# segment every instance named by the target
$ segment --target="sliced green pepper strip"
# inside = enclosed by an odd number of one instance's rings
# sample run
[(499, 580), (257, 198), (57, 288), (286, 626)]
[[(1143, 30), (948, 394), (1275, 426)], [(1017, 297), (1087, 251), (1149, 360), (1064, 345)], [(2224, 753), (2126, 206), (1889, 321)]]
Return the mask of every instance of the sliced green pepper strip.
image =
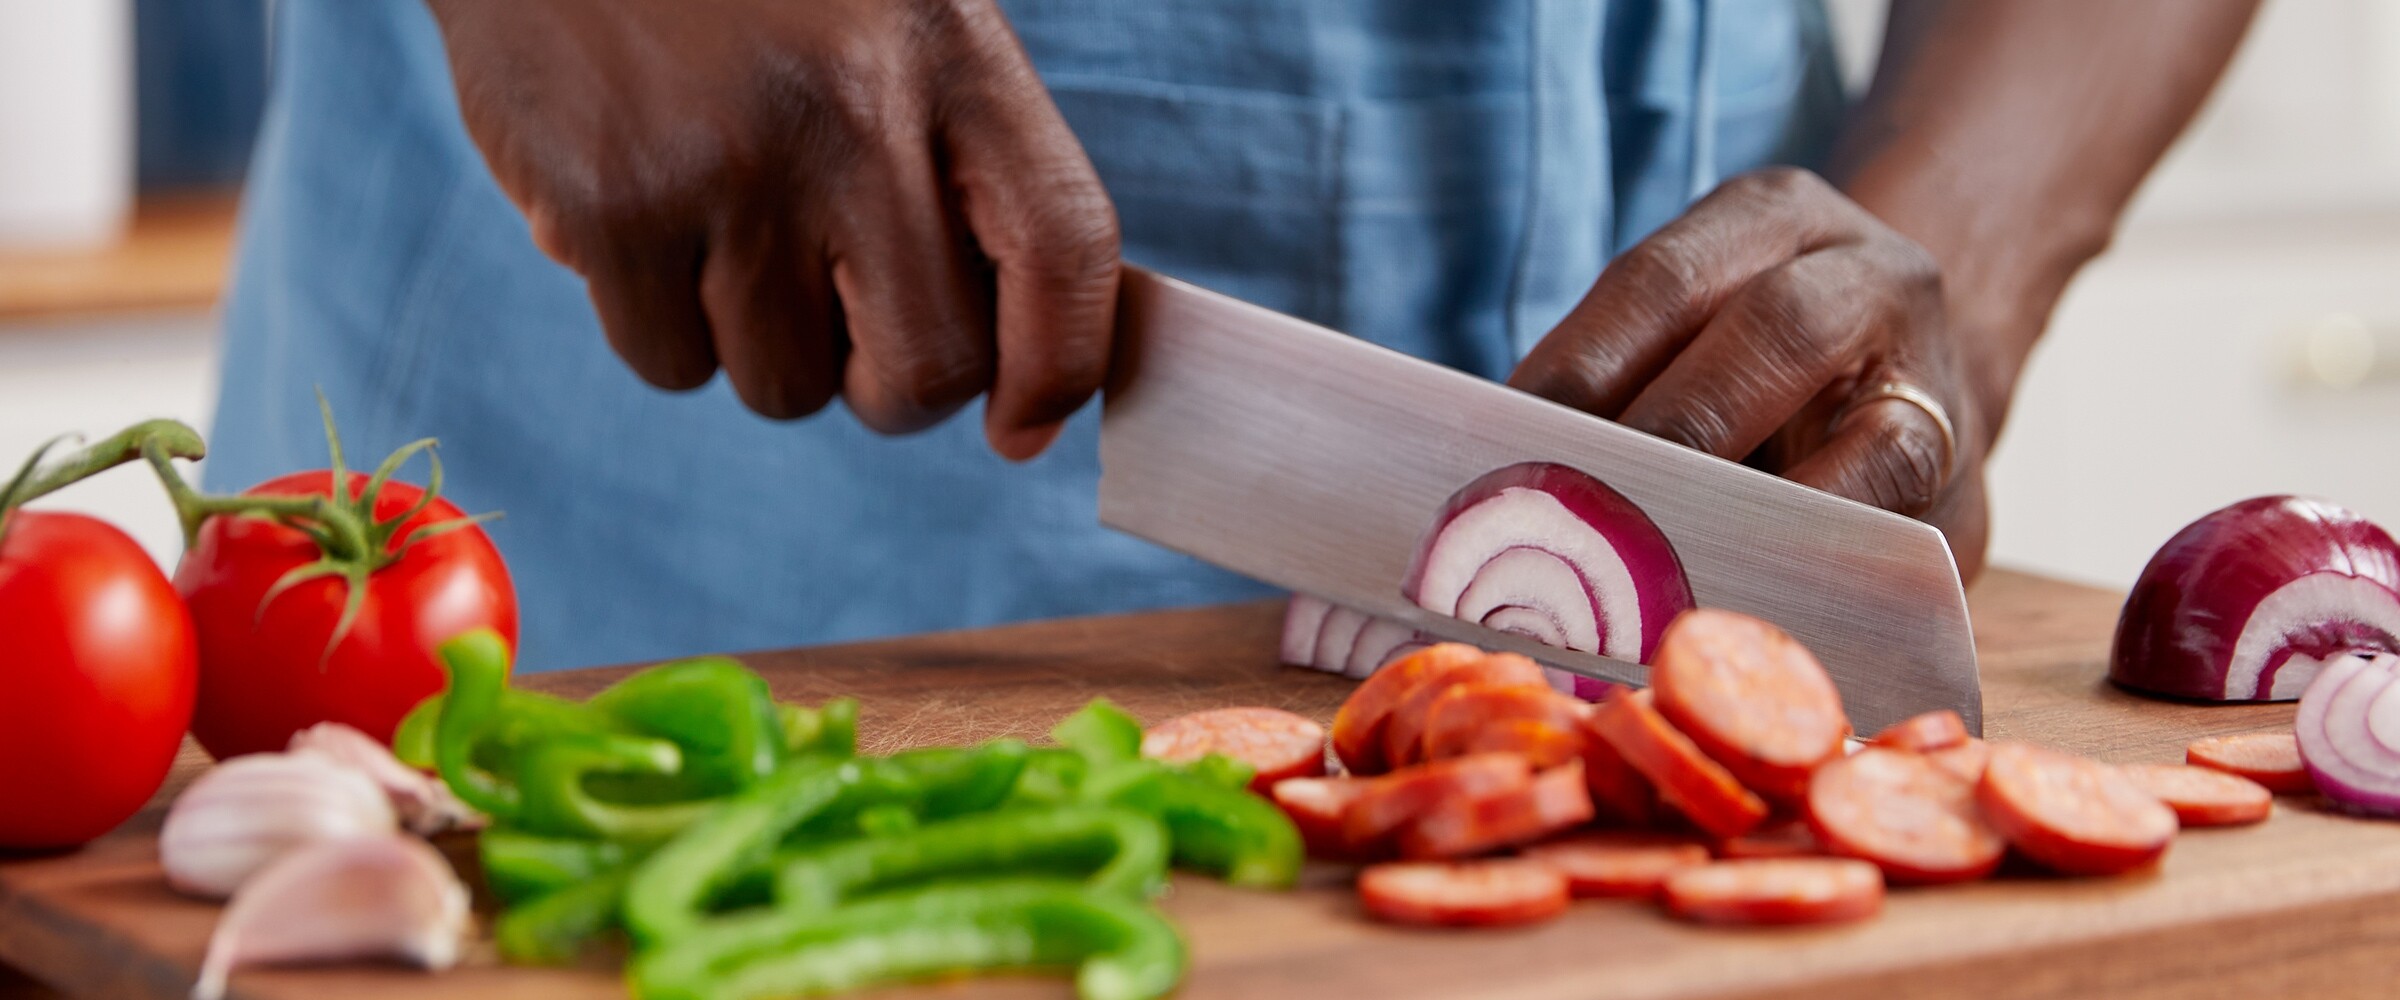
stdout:
[(1278, 888), (1294, 885), (1306, 854), (1297, 829), (1279, 808), (1250, 792), (1224, 787), (1152, 762), (1137, 762), (1096, 777), (1092, 797), (1157, 817), (1170, 831), (1174, 864), (1214, 874), (1235, 885)]
[(665, 942), (704, 926), (714, 905), (756, 871), (787, 836), (813, 831), (822, 836), (854, 836), (859, 814), (889, 802), (909, 806), (923, 819), (938, 819), (991, 808), (1013, 788), (1027, 752), (1021, 741), (998, 741), (979, 748), (911, 751), (887, 757), (844, 760), (801, 759), (701, 818), (637, 867), (628, 890), (625, 913), (627, 927), (642, 944)]
[(1255, 768), (1251, 765), (1219, 753), (1210, 753), (1181, 767), (1183, 772), (1205, 783), (1231, 789), (1246, 789), (1255, 775)]
[(1051, 735), (1060, 745), (1081, 755), (1094, 765), (1119, 763), (1139, 759), (1143, 733), (1140, 722), (1104, 698), (1096, 698), (1062, 720), (1052, 729)]
[(423, 770), (436, 768), (435, 738), (444, 697), (438, 693), (421, 701), (405, 715), (396, 727), (392, 742), (393, 753), (402, 763)]
[(1056, 805), (1076, 801), (1090, 766), (1083, 756), (1071, 750), (1056, 748), (1040, 748), (1030, 752), (1016, 787), (1008, 798), (1011, 804), (1026, 806)]
[(815, 708), (790, 704), (778, 704), (777, 708), (782, 728), (786, 756), (817, 754), (845, 757), (856, 756), (856, 734), (859, 705), (854, 699), (839, 698), (830, 700)]
[(632, 804), (608, 801), (594, 795), (586, 782), (598, 776), (677, 777), (684, 760), (676, 742), (621, 734), (561, 733), (535, 744), (524, 754), (518, 773), (519, 808), (513, 822), (526, 831), (556, 835), (600, 837), (627, 843), (648, 844), (667, 840), (717, 804), (710, 799), (654, 804)]
[(494, 926), (494, 938), (502, 956), (514, 962), (534, 964), (561, 964), (572, 961), (587, 947), (616, 926), (629, 872), (623, 868), (602, 872), (511, 908), (501, 915)]
[(914, 810), (905, 805), (897, 803), (885, 803), (860, 810), (855, 819), (858, 834), (862, 837), (873, 838), (903, 836), (921, 828), (922, 823)]
[(765, 680), (736, 661), (721, 657), (704, 657), (666, 663), (637, 672), (593, 696), (586, 705), (616, 719), (642, 735), (670, 741), (682, 751), (679, 786), (692, 798), (723, 796), (737, 792), (776, 770), (783, 758), (783, 731), (777, 709)]
[(1083, 877), (1092, 889), (1147, 900), (1164, 887), (1169, 849), (1166, 832), (1156, 818), (1121, 808), (1084, 806), (1055, 809), (1005, 811), (968, 816), (932, 824), (902, 836), (854, 840), (788, 853), (779, 858), (776, 903), (779, 909), (818, 910), (831, 908), (852, 898), (941, 878), (1038, 874)]
[(529, 900), (626, 866), (636, 853), (623, 844), (599, 839), (540, 835), (508, 827), (490, 827), (479, 833), (478, 849), (485, 880), (499, 899), (509, 904)]
[(478, 741), (498, 715), (510, 668), (510, 651), (503, 637), (489, 629), (476, 629), (446, 641), (437, 651), (449, 671), (449, 693), (439, 710), (434, 747), (437, 772), (463, 802), (499, 821), (514, 817), (521, 803), (517, 790), (475, 765), (474, 752)]
[(1088, 891), (1073, 883), (1039, 880), (947, 884), (868, 900), (823, 913), (775, 913), (768, 919), (704, 933), (640, 956), (628, 970), (633, 993), (647, 1000), (738, 1000), (825, 995), (877, 985), (927, 979), (964, 972), (1076, 967), (1077, 992), (1085, 1000), (1150, 1000), (1170, 993), (1183, 974), (1187, 953), (1173, 926), (1147, 905), (1118, 896)]

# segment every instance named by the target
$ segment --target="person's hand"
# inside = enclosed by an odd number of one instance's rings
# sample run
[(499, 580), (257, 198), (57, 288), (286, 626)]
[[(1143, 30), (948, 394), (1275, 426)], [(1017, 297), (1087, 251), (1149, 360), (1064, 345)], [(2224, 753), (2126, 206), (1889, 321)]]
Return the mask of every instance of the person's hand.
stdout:
[(528, 217), (540, 248), (584, 277), (611, 345), (642, 379), (672, 390), (700, 386), (721, 366), (746, 406), (773, 418), (803, 417), (839, 396), (865, 426), (891, 434), (926, 428), (987, 391), (986, 431), (994, 450), (1015, 459), (1037, 455), (1099, 386), (1107, 367), (1119, 265), (1118, 223), (1104, 191), (993, 0), (429, 0), (445, 36), (466, 123), (504, 189)]
[[(1966, 577), (1980, 569), (1987, 529), (1982, 462), (1986, 438), (1966, 357), (1947, 326), (1941, 278), (1933, 257), (1813, 174), (1790, 168), (1737, 176), (1609, 264), (1580, 305), (1532, 350), (1509, 380), (1517, 387), (1700, 450), (1753, 464), (1805, 484), (1928, 521), (1945, 531)], [(1895, 381), (1930, 396), (1953, 424), (1948, 433), (1926, 408), (1876, 391)]]

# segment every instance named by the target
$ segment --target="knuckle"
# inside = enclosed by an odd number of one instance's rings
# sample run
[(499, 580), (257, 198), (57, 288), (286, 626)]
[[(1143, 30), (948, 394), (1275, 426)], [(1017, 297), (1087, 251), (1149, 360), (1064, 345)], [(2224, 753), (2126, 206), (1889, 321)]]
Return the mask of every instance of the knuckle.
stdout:
[(1680, 406), (1655, 415), (1647, 421), (1645, 429), (1654, 435), (1699, 451), (1718, 453), (1731, 434), (1730, 424), (1712, 408), (1699, 406)]
[(893, 400), (903, 411), (916, 414), (930, 414), (943, 412), (962, 404), (987, 388), (991, 379), (991, 363), (987, 354), (960, 345), (924, 346), (898, 353), (882, 371), (883, 381)]
[(1879, 434), (1866, 462), (1863, 489), (1869, 494), (1864, 499), (1877, 506), (1913, 516), (1930, 509), (1944, 483), (1949, 458), (1938, 432), (1904, 403), (1887, 403), (1876, 407)]
[(1775, 362), (1777, 370), (1798, 373), (1823, 373), (1844, 362), (1848, 353), (1848, 342), (1854, 331), (1844, 325), (1822, 321), (1816, 305), (1822, 287), (1790, 267), (1761, 274), (1736, 302), (1737, 318)]
[(1622, 278), (1641, 291), (1643, 299), (1661, 304), (1669, 314), (1690, 315), (1705, 306), (1704, 262), (1700, 255), (1680, 241), (1661, 239), (1645, 241), (1626, 252), (1609, 265), (1609, 269), (1618, 271)]
[(1056, 283), (1081, 283), (1105, 278), (1116, 270), (1121, 252), (1121, 231), (1114, 207), (1097, 183), (1078, 178), (1060, 180), (1042, 185), (1022, 199), (1000, 237), (1007, 246), (1000, 249)]
[(1763, 199), (1780, 201), (1821, 196), (1831, 191), (1830, 185), (1814, 172), (1806, 169), (1784, 165), (1775, 165), (1748, 171), (1729, 181), (1728, 185), (1746, 194)]

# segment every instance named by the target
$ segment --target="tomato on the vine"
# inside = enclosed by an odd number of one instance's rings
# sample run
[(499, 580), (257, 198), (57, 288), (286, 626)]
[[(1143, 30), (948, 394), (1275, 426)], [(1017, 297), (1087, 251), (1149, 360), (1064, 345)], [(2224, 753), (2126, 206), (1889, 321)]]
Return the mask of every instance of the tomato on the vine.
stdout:
[(137, 811), (160, 786), (177, 753), (195, 699), (195, 647), (192, 621), (164, 575), (139, 544), (108, 523), (68, 512), (0, 511), (0, 642), (0, 790), (0, 848), (30, 849), (74, 846), (109, 830)]
[(493, 628), (515, 645), (519, 619), (512, 585), (497, 548), (456, 506), (411, 484), (388, 481), (385, 474), (415, 448), (396, 455), (376, 477), (337, 469), (295, 473), (268, 481), (233, 499), (329, 497), (337, 473), (347, 487), (334, 504), (352, 514), (348, 530), (322, 521), (219, 514), (203, 520), (173, 579), (197, 623), (201, 674), (192, 734), (216, 757), (283, 749), (295, 732), (321, 721), (342, 721), (388, 743), (400, 719), (420, 701), (442, 689), (445, 675), (435, 650), (443, 642), (472, 628)]

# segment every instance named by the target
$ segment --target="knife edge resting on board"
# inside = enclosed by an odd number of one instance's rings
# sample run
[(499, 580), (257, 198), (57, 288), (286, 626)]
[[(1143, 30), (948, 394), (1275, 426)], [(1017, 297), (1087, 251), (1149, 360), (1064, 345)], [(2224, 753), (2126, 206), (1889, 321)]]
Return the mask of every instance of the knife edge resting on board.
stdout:
[(1418, 607), (1402, 591), (1421, 537), (1461, 486), (1519, 462), (1555, 463), (1597, 478), (1649, 516), (1680, 558), (1694, 604), (1745, 612), (1775, 623), (1819, 652), (1859, 727), (1869, 731), (1927, 710), (1953, 708), (1979, 733), (1981, 696), (1963, 589), (1949, 548), (1928, 525), (1676, 445), (1520, 391), (1146, 271), (1127, 269), (1119, 311), (1118, 358), (1103, 400), (1100, 505), (1102, 523), (1218, 565), (1413, 631), (1526, 655), (1573, 675), (1641, 685), (1647, 673), (1639, 664), (1545, 644)]

